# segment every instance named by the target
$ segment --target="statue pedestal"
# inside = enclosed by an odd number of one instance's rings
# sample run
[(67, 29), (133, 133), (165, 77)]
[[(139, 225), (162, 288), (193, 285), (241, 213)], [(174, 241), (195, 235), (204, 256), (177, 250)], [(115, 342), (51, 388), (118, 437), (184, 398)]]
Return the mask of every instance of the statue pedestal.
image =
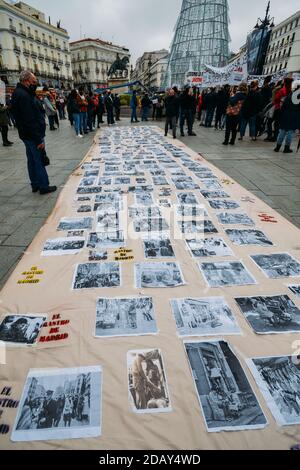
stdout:
[[(113, 86), (124, 85), (130, 81), (128, 78), (109, 78), (108, 81), (108, 85), (109, 87)], [(122, 88), (117, 88), (115, 92), (119, 94), (127, 93), (128, 92), (128, 88), (129, 87), (125, 86)], [(111, 91), (114, 93), (114, 90)]]

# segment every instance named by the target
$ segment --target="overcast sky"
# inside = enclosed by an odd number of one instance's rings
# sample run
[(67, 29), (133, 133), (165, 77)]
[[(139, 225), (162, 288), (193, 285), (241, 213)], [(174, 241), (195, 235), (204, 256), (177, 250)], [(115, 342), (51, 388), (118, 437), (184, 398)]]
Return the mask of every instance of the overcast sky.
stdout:
[[(22, 0), (50, 16), (53, 23), (60, 19), (62, 26), (67, 29), (72, 40), (77, 40), (84, 37), (100, 38), (129, 48), (134, 62), (144, 51), (148, 51), (165, 48), (169, 48), (173, 36), (174, 28), (180, 9), (182, 0)], [(253, 28), (256, 23), (258, 17), (264, 17), (267, 0), (229, 0), (230, 12), (230, 32), (232, 41), (230, 45), (231, 50), (237, 51), (241, 45), (245, 43), (247, 32)], [(275, 16), (275, 25), (299, 10), (299, 0), (271, 0), (271, 16)]]

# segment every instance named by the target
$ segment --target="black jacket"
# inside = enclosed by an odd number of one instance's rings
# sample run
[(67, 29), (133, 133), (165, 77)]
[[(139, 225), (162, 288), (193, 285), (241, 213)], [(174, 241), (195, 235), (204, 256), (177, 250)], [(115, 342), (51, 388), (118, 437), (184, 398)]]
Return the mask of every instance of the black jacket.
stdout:
[(179, 102), (178, 98), (174, 95), (175, 96), (170, 96), (166, 97), (165, 101), (166, 115), (168, 117), (177, 117), (179, 113)]
[(251, 90), (247, 96), (243, 104), (242, 111), (241, 109), (241, 114), (243, 118), (248, 119), (255, 116), (261, 111), (262, 107), (262, 99), (261, 94), (257, 91), (255, 91)]
[(184, 91), (180, 96), (179, 101), (180, 99), (180, 106), (182, 111), (190, 110), (193, 111), (194, 107), (194, 97), (190, 95), (187, 91)]
[(149, 107), (152, 105), (152, 102), (149, 97), (143, 97), (141, 101), (141, 104), (142, 108)]
[(216, 108), (217, 104), (217, 96), (216, 92), (211, 92), (206, 95), (206, 105), (207, 109), (212, 109)]
[(33, 141), (38, 145), (42, 142), (45, 136), (46, 128), (45, 117), (45, 113), (42, 105), (34, 93), (19, 83), (12, 96), (12, 112), (15, 119), (18, 130), (19, 136), (21, 140), (29, 140)]
[(70, 98), (67, 105), (67, 109), (69, 114), (79, 114), (80, 112), (80, 108), (78, 102), (76, 98), (70, 97)]
[[(281, 108), (280, 121), (280, 129), (286, 130), (295, 130), (300, 129), (300, 104), (293, 103), (293, 99), (292, 98), (293, 94), (291, 93), (285, 100)], [(300, 89), (298, 92), (300, 98)], [(296, 93), (297, 96), (297, 92)]]
[(223, 89), (217, 93), (217, 109), (221, 114), (225, 114), (228, 106), (229, 100), (229, 93), (225, 92), (227, 91)]

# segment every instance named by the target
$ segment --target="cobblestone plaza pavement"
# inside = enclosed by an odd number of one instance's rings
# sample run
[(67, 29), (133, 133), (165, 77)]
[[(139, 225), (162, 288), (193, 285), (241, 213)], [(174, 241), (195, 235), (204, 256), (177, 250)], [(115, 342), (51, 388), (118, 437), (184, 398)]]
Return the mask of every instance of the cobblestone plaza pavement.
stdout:
[[(226, 147), (222, 146), (224, 132), (199, 127), (196, 122), (195, 131), (198, 137), (186, 137), (181, 139), (184, 143), (197, 152), (240, 184), (285, 217), (295, 225), (300, 227), (300, 153), (287, 155), (280, 153), (276, 155), (273, 151), (273, 145), (259, 140), (255, 143), (247, 141), (237, 143), (235, 147), (230, 146)], [(10, 148), (0, 147), (0, 288), (4, 284), (10, 273), (51, 212), (55, 204), (59, 191), (51, 195), (42, 196), (31, 193), (27, 175), (25, 149), (18, 137), (16, 130), (10, 130), (9, 139), (15, 142), (14, 146)], [(47, 133), (47, 151), (51, 161), (51, 165), (48, 169), (51, 184), (55, 184), (61, 189), (70, 174), (82, 160), (91, 145), (95, 133), (88, 135), (83, 139), (76, 139), (73, 129), (69, 125), (69, 121), (62, 121), (60, 130)], [(128, 120), (123, 118), (120, 125), (130, 125)], [(163, 126), (163, 122), (153, 124)], [(293, 147), (295, 152), (296, 140)]]

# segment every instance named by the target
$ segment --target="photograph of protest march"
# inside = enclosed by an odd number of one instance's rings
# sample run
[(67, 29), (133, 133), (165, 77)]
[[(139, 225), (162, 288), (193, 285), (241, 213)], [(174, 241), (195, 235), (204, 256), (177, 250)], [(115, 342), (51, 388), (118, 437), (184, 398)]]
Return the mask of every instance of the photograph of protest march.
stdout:
[(30, 370), (23, 391), (11, 439), (15, 441), (57, 440), (100, 436), (101, 430), (102, 371), (100, 366), (63, 369)]

